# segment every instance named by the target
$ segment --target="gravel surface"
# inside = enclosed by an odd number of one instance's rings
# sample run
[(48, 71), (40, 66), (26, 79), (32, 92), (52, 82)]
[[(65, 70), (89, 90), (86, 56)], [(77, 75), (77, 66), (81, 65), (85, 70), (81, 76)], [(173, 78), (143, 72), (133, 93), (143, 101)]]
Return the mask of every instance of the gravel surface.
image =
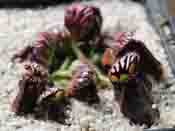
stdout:
[[(25, 45), (30, 44), (36, 33), (56, 24), (63, 25), (64, 9), (65, 5), (52, 7), (45, 9), (34, 9), (36, 10), (28, 9), (0, 9), (0, 28), (1, 26), (0, 39), (1, 44), (0, 47), (0, 83), (1, 87), (0, 94), (0, 131), (114, 131), (118, 130), (123, 131), (134, 131), (139, 130), (143, 127), (130, 126), (127, 119), (126, 120), (120, 112), (116, 103), (113, 99), (113, 90), (100, 91), (101, 104), (96, 107), (90, 107), (83, 103), (73, 100), (72, 101), (72, 110), (70, 113), (71, 118), (70, 118), (72, 125), (70, 126), (61, 125), (51, 121), (43, 121), (35, 120), (31, 117), (17, 117), (10, 111), (9, 107), (11, 99), (16, 90), (18, 80), (20, 77), (20, 65), (15, 64), (10, 62), (10, 57), (18, 50), (24, 47)], [(153, 127), (170, 127), (175, 125), (175, 116), (171, 115), (175, 113), (175, 101), (174, 103), (175, 95), (175, 82), (172, 76), (170, 68), (167, 61), (167, 57), (160, 43), (160, 39), (148, 21), (144, 8), (140, 5), (126, 1), (112, 0), (97, 0), (89, 3), (99, 6), (101, 8), (104, 19), (104, 30), (109, 29), (114, 30), (119, 29), (119, 24), (122, 30), (136, 30), (136, 34), (137, 38), (143, 40), (152, 53), (164, 64), (168, 79), (168, 84), (155, 85), (154, 92), (158, 100), (158, 105), (161, 112), (161, 118), (159, 124)]]

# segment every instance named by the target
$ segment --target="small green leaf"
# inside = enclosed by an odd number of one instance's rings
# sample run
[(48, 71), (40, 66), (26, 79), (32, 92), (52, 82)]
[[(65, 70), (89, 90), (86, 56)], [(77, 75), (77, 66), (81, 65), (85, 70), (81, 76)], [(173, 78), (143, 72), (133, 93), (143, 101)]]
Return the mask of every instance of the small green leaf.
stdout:
[(60, 67), (59, 70), (64, 70), (68, 68), (70, 61), (69, 57), (67, 57), (64, 62)]
[(128, 80), (128, 74), (121, 74), (120, 76), (120, 80)]

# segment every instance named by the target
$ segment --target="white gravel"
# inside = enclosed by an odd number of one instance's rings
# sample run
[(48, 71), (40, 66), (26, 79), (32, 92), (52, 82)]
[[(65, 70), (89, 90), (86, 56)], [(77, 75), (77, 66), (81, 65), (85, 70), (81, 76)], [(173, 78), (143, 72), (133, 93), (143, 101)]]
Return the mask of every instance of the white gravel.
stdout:
[[(45, 9), (32, 10), (28, 9), (23, 10), (17, 9), (10, 10), (4, 9), (0, 9), (0, 25), (1, 29), (0, 34), (0, 81), (1, 88), (0, 93), (0, 131), (117, 131), (115, 130), (124, 131), (133, 131), (141, 129), (141, 127), (132, 127), (128, 124), (128, 120), (123, 117), (118, 108), (116, 103), (113, 99), (113, 91), (111, 90), (104, 91), (100, 93), (101, 102), (100, 107), (89, 107), (86, 105), (75, 100), (72, 100), (73, 105), (72, 108), (72, 112), (70, 112), (72, 125), (70, 127), (58, 124), (54, 122), (48, 121), (47, 122), (35, 120), (30, 117), (25, 118), (16, 116), (11, 112), (9, 108), (11, 96), (15, 91), (17, 87), (17, 83), (20, 76), (19, 66), (10, 63), (10, 57), (18, 50), (24, 47), (25, 45), (30, 44), (30, 40), (33, 39), (36, 32), (43, 30), (48, 27), (59, 23), (62, 27), (63, 22), (64, 12), (64, 6), (58, 6)], [(166, 56), (162, 47), (160, 44), (160, 39), (159, 37), (149, 23), (143, 7), (137, 4), (125, 1), (122, 2), (118, 0), (98, 0), (90, 3), (100, 7), (102, 11), (104, 18), (104, 30), (108, 28), (114, 30), (119, 28), (115, 26), (119, 23), (123, 30), (136, 30), (137, 38), (143, 40), (152, 53), (163, 63), (167, 72), (168, 78), (172, 78), (172, 74), (167, 61), (167, 56)], [(158, 127), (164, 127), (173, 126), (175, 123), (174, 110), (175, 104), (174, 100), (175, 96), (175, 83), (174, 79), (172, 79), (170, 88), (165, 88), (164, 84), (155, 87), (156, 96), (161, 96), (159, 104), (161, 113), (161, 119), (159, 123)]]

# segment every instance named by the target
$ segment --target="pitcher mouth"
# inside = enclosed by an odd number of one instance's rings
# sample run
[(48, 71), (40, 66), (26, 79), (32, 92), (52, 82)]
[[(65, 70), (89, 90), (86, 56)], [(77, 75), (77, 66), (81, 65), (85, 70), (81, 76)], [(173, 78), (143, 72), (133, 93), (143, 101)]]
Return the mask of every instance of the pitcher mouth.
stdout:
[(117, 77), (113, 79), (111, 77), (111, 82), (114, 84), (127, 84), (132, 81), (137, 81), (145, 79), (144, 78), (144, 74), (141, 72), (137, 72), (133, 74), (125, 74), (127, 73), (120, 74), (120, 78), (117, 78)]

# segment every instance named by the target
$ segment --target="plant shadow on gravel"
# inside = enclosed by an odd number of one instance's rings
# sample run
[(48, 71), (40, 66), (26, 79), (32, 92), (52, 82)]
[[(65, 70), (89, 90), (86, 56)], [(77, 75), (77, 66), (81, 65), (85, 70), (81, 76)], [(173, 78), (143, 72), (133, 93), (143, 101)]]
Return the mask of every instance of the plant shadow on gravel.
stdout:
[(90, 107), (95, 109), (94, 106), (95, 105), (99, 105), (100, 103), (100, 99), (98, 95), (97, 94), (96, 90), (94, 91), (95, 90), (88, 91), (90, 90), (80, 90), (74, 97), (70, 98), (65, 98), (60, 101), (48, 101), (49, 98), (43, 99), (43, 100), (39, 105), (35, 106), (32, 112), (25, 112), (17, 114), (17, 115), (26, 117), (27, 116), (29, 115), (30, 116), (37, 120), (44, 121), (50, 121), (57, 122), (57, 123), (70, 126), (71, 124), (71, 122), (67, 122), (67, 121), (70, 117), (68, 113), (68, 112), (72, 110), (72, 106), (71, 99), (73, 99), (80, 102), (85, 104)]
[[(58, 102), (47, 103), (47, 101), (45, 101), (39, 106), (35, 108), (33, 113), (31, 113), (31, 115), (34, 119), (48, 121), (46, 120), (57, 122), (61, 124), (70, 126), (71, 124), (72, 123), (65, 121), (70, 118), (69, 113), (68, 115), (67, 111), (71, 111), (72, 105), (71, 106), (71, 101), (67, 99), (67, 100), (65, 99), (64, 101), (57, 103)], [(100, 102), (99, 98), (97, 95), (92, 97), (94, 99), (87, 97), (82, 98), (81, 96), (77, 96), (74, 98), (72, 99), (75, 99), (83, 103), (88, 105), (90, 107), (95, 109), (94, 105), (98, 105)]]
[(70, 118), (69, 117), (69, 116), (66, 111), (69, 110), (70, 110), (70, 105), (71, 105), (69, 101), (65, 99), (61, 102), (50, 102), (48, 103), (47, 101), (43, 101), (42, 104), (41, 104), (34, 109), (34, 113), (32, 113), (32, 115), (35, 119), (42, 120), (47, 120), (45, 121), (49, 120), (57, 122), (61, 124), (68, 125), (70, 124), (66, 122), (66, 119)]

